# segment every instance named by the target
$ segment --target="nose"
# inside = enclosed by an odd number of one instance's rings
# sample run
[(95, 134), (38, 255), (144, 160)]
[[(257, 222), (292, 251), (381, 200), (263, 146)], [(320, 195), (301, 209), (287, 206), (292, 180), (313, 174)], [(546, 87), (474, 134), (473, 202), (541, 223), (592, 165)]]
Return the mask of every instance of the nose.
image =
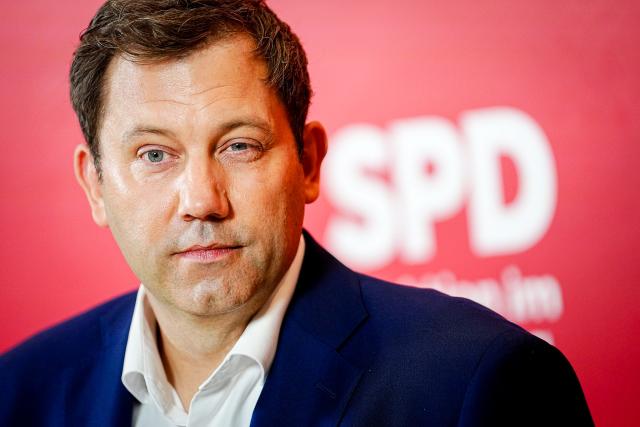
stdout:
[(227, 195), (224, 173), (209, 159), (205, 158), (190, 162), (186, 167), (183, 173), (183, 178), (180, 182), (181, 187), (179, 191), (180, 197), (178, 212), (182, 219), (186, 221), (199, 220), (222, 220), (230, 215), (230, 204)]

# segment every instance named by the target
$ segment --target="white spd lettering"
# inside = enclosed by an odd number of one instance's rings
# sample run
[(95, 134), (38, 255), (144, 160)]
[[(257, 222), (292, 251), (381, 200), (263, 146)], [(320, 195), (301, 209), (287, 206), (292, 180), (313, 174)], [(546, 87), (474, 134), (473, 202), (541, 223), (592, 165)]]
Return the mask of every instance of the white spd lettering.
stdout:
[[(535, 245), (545, 234), (552, 220), (556, 205), (556, 169), (551, 147), (541, 127), (527, 114), (514, 108), (500, 107), (465, 112), (461, 117), (459, 128), (446, 119), (438, 117), (422, 117), (394, 121), (384, 130), (370, 124), (355, 124), (342, 128), (333, 135), (324, 167), (324, 193), (336, 209), (328, 220), (324, 241), (337, 256), (356, 268), (371, 269), (381, 268), (398, 259), (406, 264), (421, 264), (432, 258), (437, 250), (435, 225), (454, 216), (466, 206), (470, 246), (475, 255), (482, 257), (519, 253)], [(504, 203), (500, 156), (508, 157), (515, 166), (518, 177), (518, 189), (514, 201)]]

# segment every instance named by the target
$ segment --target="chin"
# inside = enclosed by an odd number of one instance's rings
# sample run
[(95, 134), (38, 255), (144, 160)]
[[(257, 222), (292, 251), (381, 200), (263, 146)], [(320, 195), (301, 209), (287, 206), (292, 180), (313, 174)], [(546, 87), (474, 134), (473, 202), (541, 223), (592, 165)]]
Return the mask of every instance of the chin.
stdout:
[(182, 299), (186, 311), (196, 315), (203, 316), (221, 314), (234, 311), (244, 306), (251, 298), (253, 294), (249, 289), (245, 289), (245, 292), (241, 292), (241, 289), (228, 287), (216, 281), (204, 281), (196, 284), (193, 288), (189, 290), (189, 295)]

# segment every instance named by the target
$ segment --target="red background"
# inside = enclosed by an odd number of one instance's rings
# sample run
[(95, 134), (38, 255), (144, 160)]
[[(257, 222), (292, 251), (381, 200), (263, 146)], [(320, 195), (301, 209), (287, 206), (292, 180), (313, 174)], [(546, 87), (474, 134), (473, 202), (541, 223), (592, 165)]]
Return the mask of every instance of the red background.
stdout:
[[(405, 271), (415, 272), (450, 270), (459, 277), (473, 279), (498, 275), (505, 266), (515, 264), (525, 273), (554, 275), (562, 286), (564, 313), (557, 322), (547, 325), (556, 344), (575, 366), (597, 425), (637, 426), (637, 403), (640, 319), (637, 284), (640, 274), (640, 197), (635, 186), (640, 183), (638, 166), (640, 127), (640, 3), (633, 1), (454, 1), (446, 2), (401, 0), (359, 2), (274, 0), (269, 3), (297, 31), (307, 51), (316, 95), (309, 118), (322, 120), (331, 134), (352, 123), (370, 123), (383, 129), (392, 120), (428, 115), (442, 116), (455, 124), (464, 111), (506, 105), (526, 112), (544, 129), (553, 151), (558, 182), (558, 198), (553, 220), (544, 238), (529, 250), (511, 255), (478, 258), (470, 250), (464, 209), (437, 225), (437, 253), (427, 264), (407, 267), (398, 261), (370, 273), (393, 279)], [(0, 103), (2, 158), (0, 169), (0, 257), (0, 351), (6, 350), (31, 334), (110, 297), (134, 288), (139, 284), (126, 265), (108, 231), (94, 227), (84, 197), (74, 180), (71, 160), (74, 146), (83, 139), (68, 101), (67, 72), (79, 34), (98, 7), (99, 1), (39, 1), (1, 3), (0, 10)], [(322, 242), (327, 221), (339, 213), (325, 197), (308, 210), (307, 227)]]

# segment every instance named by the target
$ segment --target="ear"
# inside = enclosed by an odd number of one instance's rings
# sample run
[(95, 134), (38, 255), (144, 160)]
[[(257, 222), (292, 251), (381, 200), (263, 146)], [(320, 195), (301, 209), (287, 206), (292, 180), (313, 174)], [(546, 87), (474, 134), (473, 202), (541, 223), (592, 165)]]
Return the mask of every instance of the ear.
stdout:
[(101, 183), (94, 162), (93, 158), (87, 145), (81, 144), (76, 147), (74, 154), (74, 167), (76, 179), (84, 191), (90, 205), (93, 219), (96, 224), (102, 227), (107, 226)]
[(305, 179), (305, 203), (311, 203), (318, 198), (320, 189), (320, 168), (327, 151), (327, 136), (324, 127), (317, 121), (306, 123), (303, 134), (303, 142), (304, 144), (302, 156), (302, 162)]

